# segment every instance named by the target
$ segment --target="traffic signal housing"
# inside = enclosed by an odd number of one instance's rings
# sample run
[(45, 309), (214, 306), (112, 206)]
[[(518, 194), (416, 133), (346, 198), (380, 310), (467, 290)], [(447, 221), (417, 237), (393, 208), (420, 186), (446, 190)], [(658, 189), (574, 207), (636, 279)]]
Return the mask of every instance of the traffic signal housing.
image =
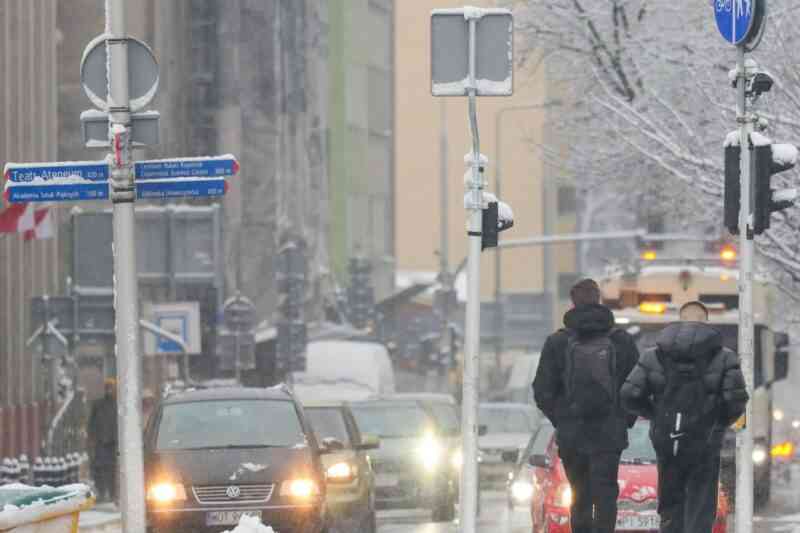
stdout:
[(790, 169), (796, 165), (798, 157), (798, 150), (796, 146), (788, 144), (776, 144), (761, 134), (752, 134), (753, 150), (753, 177), (754, 181), (753, 210), (753, 233), (757, 235), (761, 234), (770, 227), (771, 214), (786, 209), (794, 204), (796, 189), (778, 190), (772, 188), (772, 176)]
[(724, 163), (725, 187), (724, 192), (724, 225), (730, 233), (736, 235), (739, 231), (739, 219), (741, 200), (741, 178), (740, 165), (741, 149), (738, 143), (738, 137), (734, 140), (732, 135), (729, 136), (725, 146)]

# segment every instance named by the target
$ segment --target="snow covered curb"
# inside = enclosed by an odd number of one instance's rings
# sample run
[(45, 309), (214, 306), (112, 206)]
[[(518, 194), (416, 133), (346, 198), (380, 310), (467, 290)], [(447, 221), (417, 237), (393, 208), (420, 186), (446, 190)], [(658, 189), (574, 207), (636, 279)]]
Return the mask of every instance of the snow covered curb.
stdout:
[[(65, 515), (73, 514), (89, 508), (94, 504), (94, 498), (89, 487), (82, 484), (74, 484), (51, 490), (57, 491), (63, 494), (55, 496), (47, 492), (48, 500), (40, 499), (22, 507), (6, 504), (0, 512), (0, 531), (8, 530), (24, 525), (49, 521)], [(0, 496), (3, 491), (23, 491), (41, 489), (52, 489), (48, 487), (31, 487), (20, 484), (11, 484), (0, 487)]]
[(81, 513), (78, 528), (79, 533), (120, 533), (122, 525), (121, 513), (113, 513), (93, 511), (86, 511)]
[(272, 528), (263, 524), (259, 518), (244, 515), (240, 519), (239, 524), (231, 531), (226, 531), (222, 533), (275, 533)]

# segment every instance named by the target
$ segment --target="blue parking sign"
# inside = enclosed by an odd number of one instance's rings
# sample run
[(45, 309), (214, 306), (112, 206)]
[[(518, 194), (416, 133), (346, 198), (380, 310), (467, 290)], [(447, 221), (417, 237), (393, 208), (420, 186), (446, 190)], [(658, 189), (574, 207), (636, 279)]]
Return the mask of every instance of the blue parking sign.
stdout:
[(739, 45), (745, 43), (751, 35), (758, 28), (754, 28), (754, 22), (756, 18), (757, 3), (761, 0), (712, 0), (714, 6), (716, 23), (720, 33), (726, 41), (734, 45)]

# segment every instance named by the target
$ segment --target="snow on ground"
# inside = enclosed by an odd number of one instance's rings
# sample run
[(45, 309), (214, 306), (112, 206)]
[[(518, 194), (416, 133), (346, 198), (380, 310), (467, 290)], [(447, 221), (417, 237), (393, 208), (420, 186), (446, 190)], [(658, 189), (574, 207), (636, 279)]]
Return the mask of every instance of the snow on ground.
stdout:
[(259, 518), (243, 515), (240, 519), (239, 524), (231, 531), (227, 531), (223, 533), (274, 533), (274, 530), (270, 527), (263, 524)]

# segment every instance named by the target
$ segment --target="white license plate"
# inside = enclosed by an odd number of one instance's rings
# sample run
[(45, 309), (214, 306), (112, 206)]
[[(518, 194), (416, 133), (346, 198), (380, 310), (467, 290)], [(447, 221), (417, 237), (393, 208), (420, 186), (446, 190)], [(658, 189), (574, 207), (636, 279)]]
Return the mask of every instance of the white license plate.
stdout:
[(633, 530), (658, 530), (660, 526), (660, 515), (653, 513), (651, 514), (634, 514), (617, 516), (616, 530), (620, 531)]
[(206, 513), (206, 526), (218, 526), (237, 525), (243, 515), (252, 516), (261, 519), (261, 511), (214, 511)]
[(399, 485), (399, 477), (395, 475), (383, 474), (377, 474), (375, 480), (375, 482), (378, 487), (393, 487)]

